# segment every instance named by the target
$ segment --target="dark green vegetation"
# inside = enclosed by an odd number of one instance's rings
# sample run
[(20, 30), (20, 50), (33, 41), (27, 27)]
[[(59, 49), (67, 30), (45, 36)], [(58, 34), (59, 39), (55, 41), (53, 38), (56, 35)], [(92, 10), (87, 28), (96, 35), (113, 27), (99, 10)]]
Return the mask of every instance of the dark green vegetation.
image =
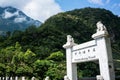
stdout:
[[(104, 9), (94, 8), (85, 8), (83, 9), (78, 9), (71, 11), (66, 12), (64, 13), (60, 13), (48, 19), (45, 23), (40, 26), (42, 27), (37, 28), (33, 26), (30, 27), (23, 32), (21, 31), (14, 31), (14, 33), (13, 34), (7, 33), (7, 36), (1, 36), (0, 41), (0, 75), (13, 75), (23, 76), (21, 75), (30, 76), (36, 76), (41, 80), (46, 76), (50, 76), (51, 80), (62, 80), (65, 74), (65, 66), (65, 51), (62, 47), (62, 45), (66, 43), (66, 36), (69, 34), (73, 36), (75, 40), (76, 43), (81, 43), (90, 40), (92, 40), (91, 35), (96, 32), (96, 23), (101, 20), (103, 24), (107, 27), (108, 31), (110, 34), (112, 44), (113, 56), (115, 64), (115, 67), (116, 75), (120, 75), (120, 47), (120, 19), (119, 17), (114, 15), (109, 11)], [(99, 74), (98, 67), (99, 66), (94, 63), (90, 62), (87, 63), (78, 65), (78, 71), (79, 77), (90, 76), (94, 76), (97, 74)]]

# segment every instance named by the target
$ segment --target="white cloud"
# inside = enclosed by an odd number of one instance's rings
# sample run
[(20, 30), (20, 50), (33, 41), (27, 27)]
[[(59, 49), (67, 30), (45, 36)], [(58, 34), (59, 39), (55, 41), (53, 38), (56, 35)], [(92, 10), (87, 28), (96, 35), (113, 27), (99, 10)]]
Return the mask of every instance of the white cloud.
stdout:
[(14, 21), (14, 22), (19, 23), (25, 21), (26, 21), (26, 17), (17, 17), (19, 18), (15, 18)]
[(120, 3), (118, 5), (120, 8)]
[(30, 0), (19, 0), (21, 1), (15, 0), (10, 0), (12, 1), (8, 0), (0, 0), (0, 6), (4, 7), (7, 6), (11, 6), (21, 9), (25, 6), (24, 5), (28, 4), (26, 3), (32, 1)]
[(111, 0), (106, 0), (106, 4), (108, 4), (110, 1)]
[(41, 21), (43, 21), (47, 19), (49, 17), (57, 13), (63, 11), (59, 8), (61, 7), (57, 4), (56, 4), (54, 0), (35, 0), (34, 2), (34, 0), (30, 2), (24, 7), (23, 11), (32, 17), (36, 19), (41, 19)]
[(87, 0), (91, 3), (96, 4), (103, 5), (103, 4), (102, 0)]
[(13, 13), (12, 13), (8, 11), (6, 9), (2, 15), (2, 17), (6, 19), (9, 18), (14, 17), (12, 16), (16, 16), (18, 17), (14, 19), (14, 23), (15, 21), (16, 23), (26, 21), (26, 17), (19, 15), (19, 11), (17, 11)]
[(0, 0), (0, 6), (12, 6), (17, 8), (21, 10), (27, 15), (34, 19), (39, 20), (43, 22), (48, 18), (53, 15), (59, 13), (57, 12), (62, 12), (61, 8), (60, 7), (55, 1), (56, 0), (19, 0), (21, 1), (15, 0)]
[(118, 9), (120, 7), (120, 3), (115, 3), (110, 7), (113, 9)]
[(6, 10), (5, 11), (2, 15), (3, 18), (9, 18), (15, 16), (17, 16), (18, 15), (18, 11), (14, 13), (11, 13)]
[(111, 1), (109, 0), (89, 0), (87, 1), (93, 4), (95, 4), (102, 5), (107, 4)]

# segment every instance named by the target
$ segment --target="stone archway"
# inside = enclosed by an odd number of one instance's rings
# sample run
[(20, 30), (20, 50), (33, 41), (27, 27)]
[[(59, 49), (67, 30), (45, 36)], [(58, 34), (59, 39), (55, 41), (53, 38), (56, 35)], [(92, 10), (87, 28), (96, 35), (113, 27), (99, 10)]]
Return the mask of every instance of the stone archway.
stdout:
[(96, 25), (97, 25), (97, 29), (95, 34), (92, 35), (92, 37), (94, 40), (83, 43), (78, 45), (79, 44), (74, 43), (74, 39), (69, 35), (67, 36), (67, 40), (66, 44), (63, 45), (63, 46), (66, 50), (66, 58), (67, 62), (66, 60), (67, 68), (67, 76), (69, 79), (70, 80), (77, 80), (77, 68), (76, 64), (78, 63), (90, 61), (99, 60), (100, 74), (101, 75), (96, 77), (100, 79), (98, 80), (115, 80), (115, 76), (113, 62), (112, 57), (111, 44), (110, 39), (108, 35), (109, 35), (105, 26), (99, 21)]

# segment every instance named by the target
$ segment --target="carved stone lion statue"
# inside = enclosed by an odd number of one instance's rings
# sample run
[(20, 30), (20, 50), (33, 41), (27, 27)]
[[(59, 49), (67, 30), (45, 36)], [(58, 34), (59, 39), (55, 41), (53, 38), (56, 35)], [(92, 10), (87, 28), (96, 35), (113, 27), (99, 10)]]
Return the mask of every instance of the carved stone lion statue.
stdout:
[(101, 23), (101, 21), (99, 21), (99, 23), (98, 21), (96, 25), (97, 27), (97, 32), (102, 31), (107, 31), (106, 27)]
[(70, 43), (74, 42), (74, 41), (71, 35), (67, 35), (67, 42), (71, 42)]

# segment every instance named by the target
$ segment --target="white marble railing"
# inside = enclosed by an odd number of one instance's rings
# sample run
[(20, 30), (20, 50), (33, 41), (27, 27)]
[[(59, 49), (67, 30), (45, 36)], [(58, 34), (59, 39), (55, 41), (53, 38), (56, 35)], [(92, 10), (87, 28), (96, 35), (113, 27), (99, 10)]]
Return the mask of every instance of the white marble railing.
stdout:
[[(5, 76), (7, 77), (0, 77), (0, 80), (26, 80), (26, 78), (24, 76), (20, 77), (15, 76), (17, 77), (9, 77)], [(36, 80), (35, 77), (32, 77), (31, 80)]]

